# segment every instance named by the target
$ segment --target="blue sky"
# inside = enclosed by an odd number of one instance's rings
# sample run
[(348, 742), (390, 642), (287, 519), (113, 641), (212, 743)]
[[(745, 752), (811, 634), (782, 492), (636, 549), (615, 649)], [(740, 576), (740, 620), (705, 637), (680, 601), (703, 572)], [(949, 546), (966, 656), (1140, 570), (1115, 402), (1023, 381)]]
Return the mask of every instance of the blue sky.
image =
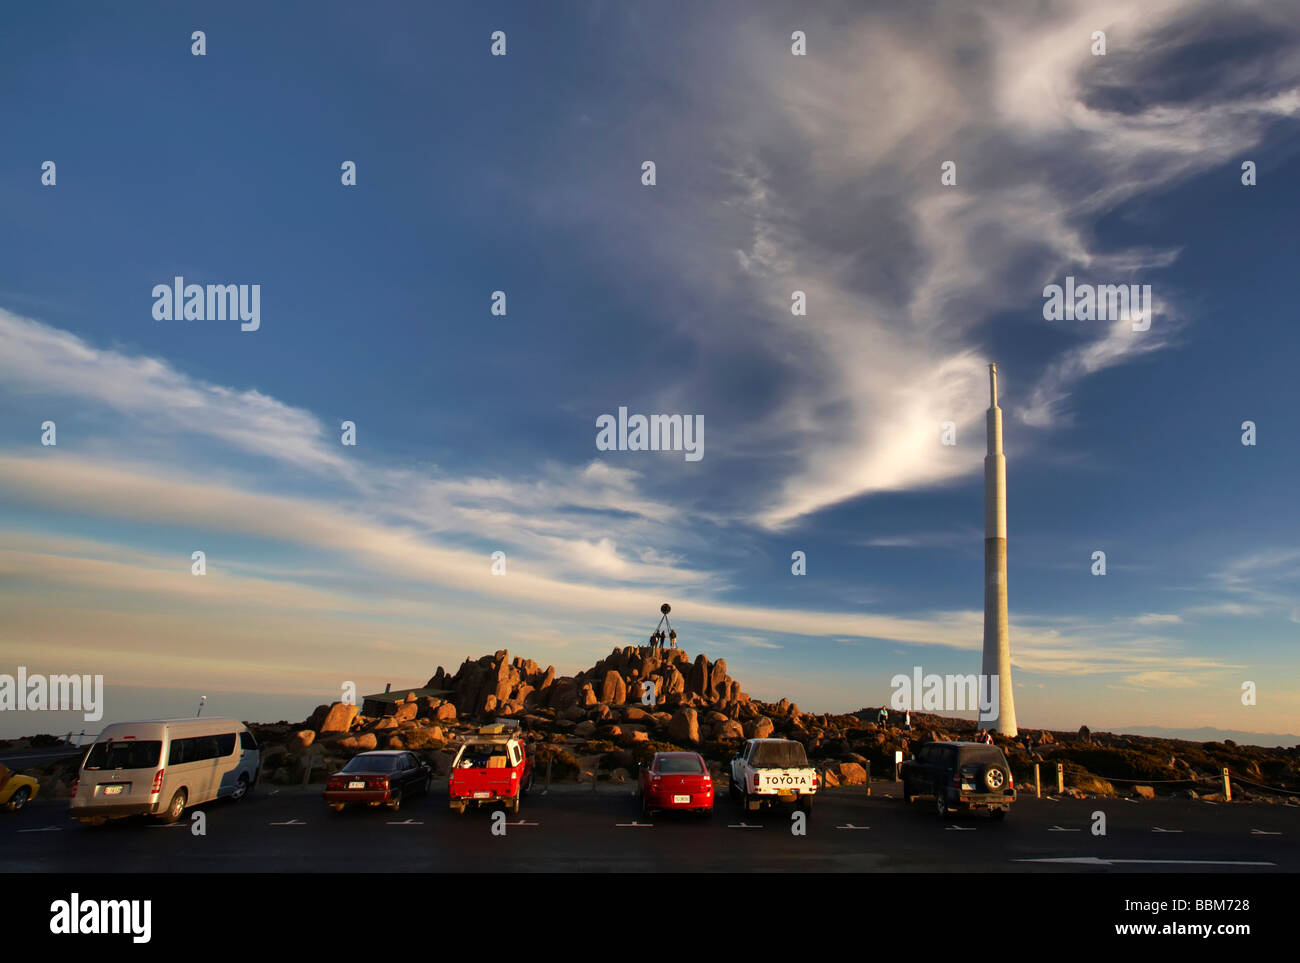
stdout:
[[(841, 711), (885, 700), (894, 673), (978, 671), (982, 598), (982, 454), (987, 362), (998, 361), (1008, 452), (1010, 605), (1019, 720), (1028, 726), (1197, 726), (1295, 733), (1300, 702), (1300, 525), (1294, 213), (1300, 201), (1300, 63), (1294, 2), (1221, 11), (1218, 4), (1047, 3), (1028, 10), (949, 4), (432, 5), (375, 12), (332, 4), (81, 7), (7, 12), (0, 47), (6, 149), (0, 160), (0, 586), (0, 671), (104, 672), (111, 719), (142, 715), (209, 689), (233, 716), (331, 701), (345, 679), (366, 690), (424, 681), (435, 668), (502, 647), (570, 672), (646, 635), (667, 599), (687, 650), (724, 658), (751, 694)], [(1151, 284), (1156, 307), (1149, 332), (1098, 321), (1044, 321), (1042, 288), (1070, 275), (1093, 284)], [(618, 409), (703, 415), (706, 456), (596, 450), (595, 418)], [(223, 321), (154, 321), (151, 289), (179, 274), (194, 283), (261, 284), (261, 330)], [(340, 421), (358, 424), (358, 446), (339, 445)], [(791, 291), (808, 292), (808, 316), (790, 314)], [(191, 551), (207, 552), (208, 575), (190, 575)], [(807, 33), (808, 56), (791, 56), (791, 31)], [(1259, 705), (1240, 705), (1244, 680), (1259, 684)], [(44, 420), (57, 422), (58, 446), (40, 446)], [(191, 31), (206, 31), (207, 56), (191, 56)], [(357, 162), (357, 186), (340, 185), (342, 161)], [(507, 32), (507, 56), (488, 54), (496, 29)], [(790, 574), (793, 550), (807, 552), (808, 575)], [(488, 312), (496, 289), (508, 293), (506, 317)], [(1242, 421), (1258, 424), (1258, 445), (1241, 445)], [(1094, 550), (1108, 553), (1107, 575), (1089, 573)], [(640, 184), (642, 161), (657, 163), (657, 185)], [(1091, 55), (1092, 31), (1106, 31), (1107, 55)], [(1241, 185), (1242, 161), (1257, 164), (1258, 185)], [(957, 446), (939, 444), (943, 421), (956, 423)], [(495, 550), (507, 552), (507, 575), (488, 571)], [(43, 161), (57, 163), (57, 185), (40, 184)], [(939, 183), (946, 160), (957, 163), (957, 186)], [(32, 728), (9, 717), (0, 737)]]

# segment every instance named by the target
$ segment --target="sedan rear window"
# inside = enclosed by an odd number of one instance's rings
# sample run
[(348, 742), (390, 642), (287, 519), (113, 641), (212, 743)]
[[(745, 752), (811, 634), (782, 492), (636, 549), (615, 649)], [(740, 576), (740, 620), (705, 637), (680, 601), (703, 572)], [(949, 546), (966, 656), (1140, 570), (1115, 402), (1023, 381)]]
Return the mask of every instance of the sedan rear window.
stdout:
[(665, 756), (659, 758), (656, 764), (655, 771), (664, 774), (698, 774), (704, 772), (704, 767), (699, 757), (695, 756)]
[(152, 769), (157, 767), (161, 756), (161, 741), (144, 741), (125, 740), (95, 743), (87, 754), (84, 768), (89, 770)]
[(340, 771), (349, 773), (362, 772), (368, 773), (381, 772), (392, 772), (397, 770), (398, 756), (369, 756), (363, 755), (354, 756)]

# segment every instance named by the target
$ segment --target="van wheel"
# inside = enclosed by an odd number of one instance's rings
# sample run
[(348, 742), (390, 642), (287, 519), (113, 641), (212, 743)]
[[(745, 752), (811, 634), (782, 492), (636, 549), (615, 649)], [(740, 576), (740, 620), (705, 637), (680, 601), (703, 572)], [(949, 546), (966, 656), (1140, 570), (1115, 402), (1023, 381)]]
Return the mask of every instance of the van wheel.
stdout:
[(30, 796), (30, 789), (25, 786), (16, 791), (6, 805), (7, 810), (15, 812), (21, 810), (27, 802)]
[(183, 813), (187, 799), (187, 795), (185, 789), (179, 789), (174, 794), (170, 802), (166, 811), (159, 816), (160, 820), (165, 823), (174, 823), (178, 821)]
[(232, 801), (239, 801), (249, 792), (249, 782), (246, 774), (241, 774), (239, 777), (231, 795)]

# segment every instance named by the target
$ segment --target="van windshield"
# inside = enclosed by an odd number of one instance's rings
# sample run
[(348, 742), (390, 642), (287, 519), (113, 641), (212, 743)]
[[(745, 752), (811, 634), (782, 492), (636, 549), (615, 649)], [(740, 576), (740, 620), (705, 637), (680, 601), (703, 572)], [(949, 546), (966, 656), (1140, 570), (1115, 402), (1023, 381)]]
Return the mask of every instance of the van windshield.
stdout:
[(124, 740), (100, 742), (93, 745), (87, 755), (84, 768), (89, 770), (112, 769), (151, 769), (157, 767), (161, 754), (161, 741), (146, 741)]

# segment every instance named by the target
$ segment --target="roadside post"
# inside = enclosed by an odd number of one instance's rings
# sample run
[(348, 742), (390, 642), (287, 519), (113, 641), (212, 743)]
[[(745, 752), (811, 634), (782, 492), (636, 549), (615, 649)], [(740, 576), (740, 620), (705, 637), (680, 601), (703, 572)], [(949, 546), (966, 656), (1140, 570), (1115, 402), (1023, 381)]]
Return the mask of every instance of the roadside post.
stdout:
[(1037, 798), (1041, 799), (1042, 795), (1041, 788), (1041, 779), (1040, 764), (1035, 762), (1034, 767), (1034, 776)]
[(867, 760), (866, 765), (866, 792), (867, 796), (871, 796), (871, 764), (870, 760)]
[(1062, 795), (1064, 790), (1063, 769), (1063, 763), (1057, 763), (1057, 791), (1058, 795)]
[(902, 750), (895, 750), (894, 757), (894, 781), (896, 782), (900, 781), (900, 769), (902, 761)]
[(1229, 772), (1228, 768), (1224, 767), (1222, 775), (1225, 801), (1231, 802), (1231, 788)]

